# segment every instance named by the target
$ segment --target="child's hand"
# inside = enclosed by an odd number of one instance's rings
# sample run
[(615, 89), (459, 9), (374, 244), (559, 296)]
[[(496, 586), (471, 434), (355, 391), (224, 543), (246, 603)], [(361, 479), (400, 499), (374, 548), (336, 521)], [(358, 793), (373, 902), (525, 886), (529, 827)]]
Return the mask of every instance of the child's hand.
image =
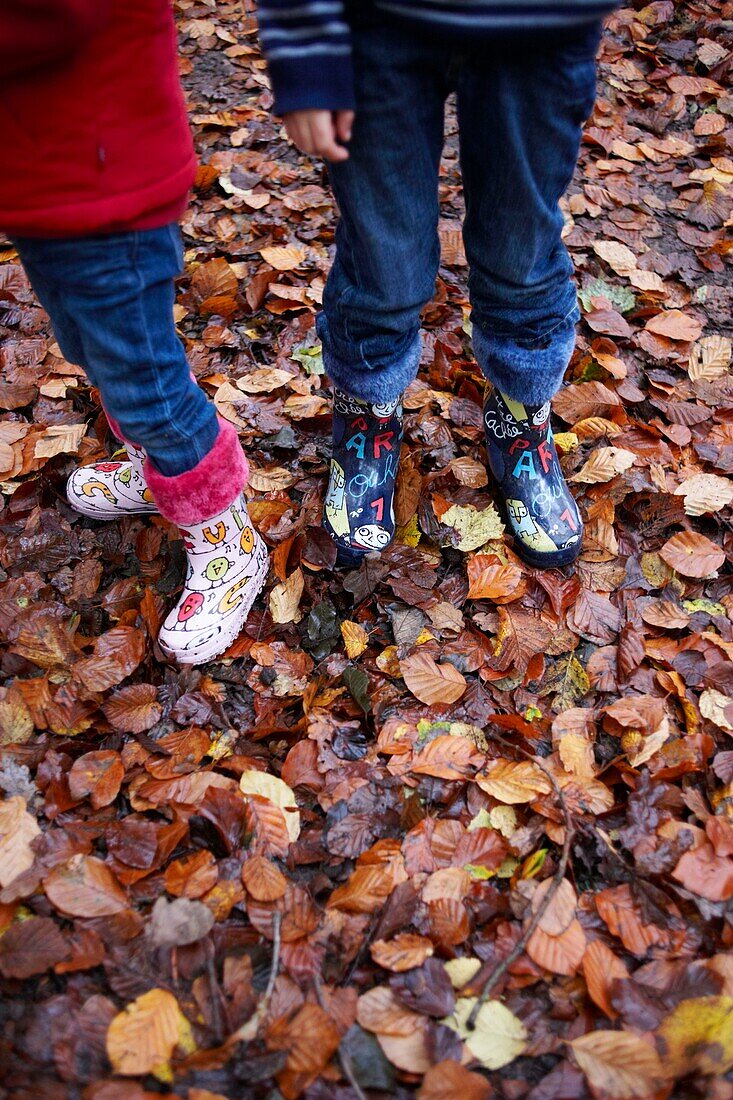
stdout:
[(340, 142), (345, 143), (350, 141), (354, 112), (349, 110), (333, 111), (322, 109), (308, 109), (286, 113), (283, 117), (286, 130), (290, 139), (302, 152), (322, 157), (333, 162), (345, 161), (349, 155), (348, 150)]

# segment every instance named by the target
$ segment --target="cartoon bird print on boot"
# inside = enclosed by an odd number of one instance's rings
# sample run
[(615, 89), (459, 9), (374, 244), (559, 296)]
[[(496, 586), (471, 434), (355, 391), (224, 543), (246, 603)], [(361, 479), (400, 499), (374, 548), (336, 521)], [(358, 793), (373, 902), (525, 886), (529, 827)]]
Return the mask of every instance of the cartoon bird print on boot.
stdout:
[(332, 451), (328, 488), (324, 504), (323, 527), (337, 544), (337, 564), (356, 567), (367, 553), (384, 550), (393, 541), (395, 530), (393, 502), (402, 436), (402, 411), (401, 398), (385, 403), (371, 404), (338, 390), (334, 390)]
[(143, 474), (144, 451), (133, 444), (126, 443), (127, 461), (107, 461), (76, 469), (68, 479), (66, 489), (68, 502), (77, 511), (90, 517), (102, 520), (113, 519), (126, 514), (149, 514), (157, 511)]
[(503, 498), (517, 553), (532, 566), (546, 568), (567, 565), (576, 559), (582, 547), (583, 524), (576, 503), (564, 478), (555, 446), (550, 420), (550, 401), (538, 406), (523, 405), (492, 388), (487, 395), (484, 407), (484, 421), (489, 465)]
[(164, 652), (184, 664), (200, 664), (222, 653), (238, 636), (255, 599), (265, 583), (268, 569), (268, 557), (264, 542), (251, 526), (243, 493), (235, 502), (219, 514), (200, 524), (190, 524), (185, 528), (179, 528), (187, 555), (186, 581), (178, 603), (165, 620), (159, 635), (159, 644)]

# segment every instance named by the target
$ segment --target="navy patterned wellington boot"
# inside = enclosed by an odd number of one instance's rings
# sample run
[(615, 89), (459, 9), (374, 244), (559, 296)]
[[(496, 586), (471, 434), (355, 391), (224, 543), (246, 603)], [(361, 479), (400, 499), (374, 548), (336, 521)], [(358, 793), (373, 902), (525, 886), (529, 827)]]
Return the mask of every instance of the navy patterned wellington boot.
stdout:
[(393, 541), (395, 530), (393, 503), (395, 483), (398, 468), (402, 435), (402, 408), (401, 397), (388, 404), (370, 404), (334, 388), (333, 403), (333, 439), (329, 483), (324, 508), (323, 526), (338, 546), (337, 565), (357, 568), (366, 553), (384, 550)]
[(579, 511), (561, 470), (550, 424), (550, 401), (540, 406), (524, 406), (491, 387), (487, 394), (484, 405), (484, 420), (489, 465), (505, 502), (507, 517), (517, 553), (530, 565), (539, 568), (549, 568), (567, 565), (576, 559), (581, 550), (583, 527)]

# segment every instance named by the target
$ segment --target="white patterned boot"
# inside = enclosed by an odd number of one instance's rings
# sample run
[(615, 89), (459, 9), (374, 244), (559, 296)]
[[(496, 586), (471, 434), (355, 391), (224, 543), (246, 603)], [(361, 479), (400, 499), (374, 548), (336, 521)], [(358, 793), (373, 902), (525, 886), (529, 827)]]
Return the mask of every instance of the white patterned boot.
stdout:
[(147, 460), (145, 472), (154, 499), (162, 515), (179, 527), (187, 555), (187, 574), (179, 600), (166, 618), (159, 634), (159, 646), (167, 656), (185, 665), (203, 664), (220, 655), (234, 642), (242, 630), (255, 599), (264, 586), (268, 571), (268, 556), (265, 544), (252, 527), (243, 490), (247, 481), (248, 469), (236, 431), (228, 422), (221, 420), (219, 435), (212, 449), (191, 471), (172, 477), (163, 476)]
[(156, 513), (157, 509), (147, 484), (143, 469), (145, 452), (134, 444), (126, 441), (127, 460), (110, 460), (79, 468), (70, 475), (66, 487), (67, 501), (77, 511), (94, 519), (109, 520), (128, 514)]

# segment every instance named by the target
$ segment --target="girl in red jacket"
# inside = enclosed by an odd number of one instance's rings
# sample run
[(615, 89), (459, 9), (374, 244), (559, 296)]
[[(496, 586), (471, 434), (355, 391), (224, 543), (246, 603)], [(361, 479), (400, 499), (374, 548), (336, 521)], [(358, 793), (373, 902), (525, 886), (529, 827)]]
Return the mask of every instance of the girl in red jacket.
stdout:
[(13, 148), (13, 162), (0, 173), (0, 226), (13, 241), (37, 296), (48, 313), (65, 359), (83, 367), (101, 395), (110, 424), (127, 446), (128, 461), (103, 463), (78, 469), (68, 481), (68, 499), (75, 509), (94, 518), (111, 519), (130, 513), (158, 512), (180, 528), (188, 558), (187, 578), (179, 601), (165, 620), (158, 640), (164, 653), (184, 663), (199, 664), (223, 652), (238, 635), (268, 572), (265, 545), (250, 525), (244, 494), (249, 469), (234, 428), (220, 417), (193, 379), (173, 323), (174, 281), (183, 264), (178, 222), (194, 177), (195, 159), (177, 72), (175, 32), (169, 0), (0, 0), (0, 125), (5, 149)]

